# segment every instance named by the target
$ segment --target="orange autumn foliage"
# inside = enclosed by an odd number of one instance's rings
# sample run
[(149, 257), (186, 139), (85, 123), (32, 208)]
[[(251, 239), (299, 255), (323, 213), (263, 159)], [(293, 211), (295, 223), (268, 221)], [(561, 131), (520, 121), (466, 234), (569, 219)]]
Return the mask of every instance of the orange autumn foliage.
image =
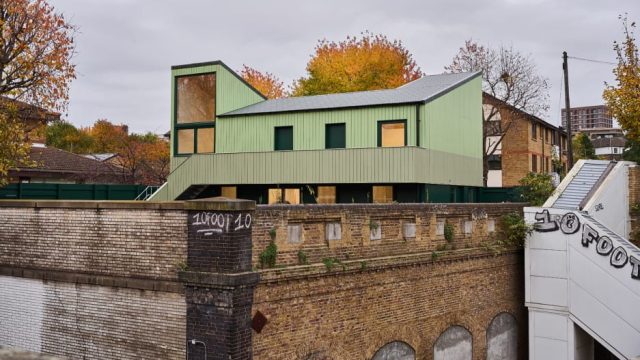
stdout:
[(293, 85), (292, 94), (298, 96), (360, 91), (394, 88), (419, 78), (424, 75), (400, 40), (389, 40), (385, 35), (376, 35), (366, 32), (360, 37), (348, 37), (345, 41), (337, 42), (321, 40), (316, 47), (313, 55), (306, 68), (308, 75), (297, 80)]
[(269, 99), (281, 98), (286, 96), (286, 94), (283, 83), (279, 79), (269, 72), (263, 73), (244, 64), (240, 72), (241, 77), (266, 97)]

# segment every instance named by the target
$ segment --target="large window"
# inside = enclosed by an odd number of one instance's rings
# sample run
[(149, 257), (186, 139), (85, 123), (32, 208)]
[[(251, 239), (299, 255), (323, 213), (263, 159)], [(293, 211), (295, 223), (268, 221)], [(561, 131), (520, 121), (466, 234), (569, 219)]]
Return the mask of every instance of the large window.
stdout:
[(346, 148), (346, 133), (345, 129), (346, 127), (344, 123), (340, 123), (338, 124), (327, 124), (325, 128), (325, 146), (327, 149), (332, 148)]
[(214, 152), (215, 125), (216, 85), (215, 73), (208, 73), (199, 75), (180, 76), (175, 78), (175, 104), (176, 108), (175, 115), (175, 122), (176, 134), (175, 141), (176, 154), (209, 153)]
[(397, 147), (406, 146), (406, 120), (399, 120), (395, 121), (378, 121), (378, 147)]
[(274, 150), (278, 151), (287, 150), (293, 150), (293, 126), (286, 126), (284, 127), (275, 127), (274, 136)]
[(531, 157), (531, 171), (535, 173), (538, 172), (538, 160), (536, 155), (532, 154)]

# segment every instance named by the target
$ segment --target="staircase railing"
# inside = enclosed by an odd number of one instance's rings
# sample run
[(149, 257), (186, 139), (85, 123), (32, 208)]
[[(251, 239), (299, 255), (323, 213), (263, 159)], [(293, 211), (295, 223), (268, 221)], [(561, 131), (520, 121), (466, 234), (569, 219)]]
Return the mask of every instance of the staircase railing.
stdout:
[(153, 195), (159, 188), (159, 186), (148, 186), (133, 200), (141, 201), (145, 201)]

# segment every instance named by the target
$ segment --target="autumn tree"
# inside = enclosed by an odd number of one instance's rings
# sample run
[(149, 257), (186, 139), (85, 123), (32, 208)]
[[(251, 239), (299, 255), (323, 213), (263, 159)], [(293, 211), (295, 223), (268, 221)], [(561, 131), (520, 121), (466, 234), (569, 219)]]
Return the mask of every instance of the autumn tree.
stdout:
[(266, 97), (270, 99), (275, 99), (287, 96), (283, 82), (279, 80), (276, 76), (269, 72), (263, 73), (244, 64), (240, 72), (241, 77)]
[(376, 35), (366, 32), (359, 37), (349, 37), (344, 41), (339, 42), (329, 41), (325, 39), (319, 41), (312, 56), (306, 67), (307, 75), (295, 81), (292, 87), (292, 95), (301, 96), (395, 88), (413, 80), (420, 78), (423, 74), (410, 53), (399, 40), (389, 40), (385, 35)]
[(617, 84), (613, 85), (607, 84), (603, 94), (611, 115), (616, 118), (621, 127), (625, 130), (625, 135), (629, 141), (636, 144), (640, 144), (640, 60), (637, 46), (634, 35), (635, 22), (629, 23), (626, 15), (621, 17), (624, 34), (624, 39), (622, 43), (614, 42), (613, 48), (616, 53), (618, 64), (613, 70)]
[(93, 139), (86, 130), (77, 129), (73, 124), (63, 120), (53, 122), (46, 127), (45, 131), (46, 145), (67, 151), (80, 154), (84, 154), (92, 152), (94, 143)]
[(538, 74), (536, 66), (530, 56), (523, 54), (511, 47), (501, 46), (497, 48), (491, 48), (483, 46), (472, 40), (467, 40), (452, 60), (451, 64), (445, 67), (445, 71), (451, 73), (482, 71), (482, 88), (488, 101), (483, 107), (483, 147), (484, 151), (483, 172), (484, 181), (486, 186), (489, 164), (489, 160), (501, 147), (502, 141), (510, 129), (514, 128), (518, 122), (504, 119), (512, 117), (500, 115), (510, 111), (522, 111), (537, 116), (543, 115), (548, 109), (548, 80)]
[[(75, 66), (70, 62), (74, 52), (73, 35), (75, 28), (71, 25), (44, 0), (0, 0), (0, 97), (23, 101), (46, 109), (62, 111), (66, 108), (70, 83), (75, 77)], [(24, 131), (17, 117), (11, 114), (11, 101), (3, 101), (1, 105), (0, 126), (0, 184), (7, 182), (7, 166), (31, 163), (28, 159), (29, 145), (25, 142)]]
[(169, 146), (168, 142), (151, 133), (142, 135), (138, 134), (132, 134), (126, 137), (118, 150), (119, 160), (119, 164), (123, 170), (123, 174), (128, 181), (139, 184), (155, 185), (159, 185), (166, 181), (169, 170)]
[(101, 119), (96, 121), (92, 127), (87, 130), (93, 140), (92, 153), (117, 153), (126, 143), (128, 136), (128, 127), (125, 125), (116, 125), (105, 119)]

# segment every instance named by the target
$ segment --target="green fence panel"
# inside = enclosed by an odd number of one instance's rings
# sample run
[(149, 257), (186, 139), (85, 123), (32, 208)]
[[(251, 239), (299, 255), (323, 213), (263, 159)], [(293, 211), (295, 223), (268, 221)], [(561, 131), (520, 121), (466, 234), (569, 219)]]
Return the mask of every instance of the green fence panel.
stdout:
[(144, 185), (123, 185), (101, 184), (60, 184), (38, 183), (21, 183), (19, 184), (10, 184), (4, 187), (0, 188), (0, 199), (58, 200), (133, 200), (147, 187)]

